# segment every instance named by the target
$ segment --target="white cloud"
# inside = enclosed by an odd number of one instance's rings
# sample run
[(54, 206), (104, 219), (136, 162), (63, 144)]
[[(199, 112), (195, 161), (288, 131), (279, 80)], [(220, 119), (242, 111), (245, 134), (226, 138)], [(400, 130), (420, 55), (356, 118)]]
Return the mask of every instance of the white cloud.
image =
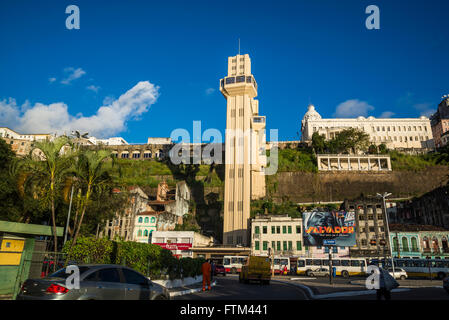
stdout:
[(97, 93), (100, 88), (99, 86), (91, 85), (90, 85), (85, 88), (87, 89)]
[(394, 114), (395, 116), (395, 113), (390, 111), (385, 111), (378, 117), (381, 118), (391, 118)]
[(367, 116), (369, 111), (375, 110), (374, 109), (374, 107), (363, 101), (361, 101), (357, 99), (352, 99), (341, 103), (337, 106), (336, 111), (334, 115), (335, 117), (346, 118), (350, 118), (360, 116)]
[(50, 83), (52, 83), (56, 81), (57, 79), (55, 77), (51, 77), (48, 79)]
[(433, 108), (431, 108), (432, 104), (430, 103), (416, 103), (418, 104), (414, 104), (413, 107), (420, 112), (420, 116), (424, 116), (429, 117), (437, 111)]
[(64, 69), (64, 73), (66, 74), (66, 78), (61, 81), (62, 84), (69, 84), (73, 81), (83, 76), (83, 75), (87, 73), (81, 68), (77, 68), (77, 69), (70, 67)]
[(210, 95), (214, 93), (216, 90), (215, 88), (209, 88), (205, 90), (206, 95)]
[(132, 88), (115, 100), (100, 107), (94, 115), (85, 117), (81, 113), (74, 116), (70, 115), (68, 107), (65, 103), (61, 102), (54, 103), (47, 105), (40, 103), (35, 103), (33, 107), (28, 104), (26, 108), (17, 105), (16, 101), (12, 99), (0, 101), (0, 126), (7, 126), (19, 132), (48, 133), (67, 134), (74, 130), (89, 132), (90, 135), (98, 137), (107, 137), (125, 131), (127, 121), (138, 119), (138, 117), (149, 110), (150, 106), (157, 101), (159, 94), (159, 87), (154, 85), (147, 81), (143, 81), (138, 83)]

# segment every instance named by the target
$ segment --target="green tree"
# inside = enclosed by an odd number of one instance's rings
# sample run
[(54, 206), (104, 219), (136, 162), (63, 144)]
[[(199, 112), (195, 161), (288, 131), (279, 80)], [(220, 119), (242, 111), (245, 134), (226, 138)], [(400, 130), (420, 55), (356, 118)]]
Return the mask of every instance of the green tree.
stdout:
[[(55, 202), (62, 189), (69, 170), (71, 166), (72, 156), (71, 149), (63, 149), (67, 146), (71, 147), (71, 142), (66, 136), (62, 136), (50, 141), (44, 141), (36, 142), (29, 155), (22, 160), (20, 167), (23, 171), (22, 175), (18, 182), (20, 188), (25, 192), (25, 188), (29, 188), (28, 191), (40, 201), (43, 207), (50, 207), (51, 213), (52, 228), (54, 237), (54, 250), (56, 255), (58, 246), (57, 242), (56, 223), (56, 213)], [(36, 150), (40, 150), (41, 154), (38, 158), (35, 153)]]
[(341, 131), (337, 133), (334, 139), (332, 139), (331, 143), (336, 150), (340, 153), (357, 153), (357, 151), (367, 151), (369, 144), (369, 135), (359, 129), (354, 128), (350, 128)]
[(79, 188), (80, 192), (80, 201), (79, 208), (80, 216), (79, 221), (76, 216), (74, 223), (74, 235), (72, 243), (72, 247), (76, 243), (85, 214), (87, 209), (91, 203), (91, 199), (95, 194), (99, 195), (103, 194), (113, 181), (111, 174), (112, 167), (105, 164), (107, 159), (114, 161), (110, 151), (106, 150), (84, 150), (86, 151), (79, 152), (76, 158), (76, 161), (71, 171), (75, 178), (74, 181)]
[(324, 135), (320, 135), (318, 132), (314, 132), (312, 136), (312, 146), (316, 153), (324, 153), (326, 149), (326, 144), (325, 137)]
[(20, 199), (14, 178), (10, 173), (10, 168), (14, 165), (15, 155), (10, 146), (4, 140), (0, 138), (0, 218), (9, 221), (19, 221), (22, 215), (22, 208)]
[(382, 154), (387, 154), (388, 152), (387, 146), (386, 145), (382, 143), (382, 144), (379, 145), (379, 153)]

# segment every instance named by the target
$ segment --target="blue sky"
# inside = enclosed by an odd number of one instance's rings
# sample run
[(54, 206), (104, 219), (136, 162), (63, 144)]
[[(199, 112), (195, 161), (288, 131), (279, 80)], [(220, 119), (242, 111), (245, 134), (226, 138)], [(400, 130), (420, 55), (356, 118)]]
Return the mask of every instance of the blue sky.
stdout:
[[(436, 109), (442, 95), (449, 93), (449, 1), (358, 0), (234, 1), (113, 1), (42, 1), (1, 0), (0, 5), (0, 125), (31, 133), (38, 131), (84, 129), (98, 136), (121, 136), (131, 143), (145, 143), (148, 137), (168, 137), (175, 128), (184, 128), (192, 132), (192, 121), (202, 121), (202, 129), (215, 128), (223, 131), (226, 123), (226, 101), (219, 91), (219, 81), (227, 72), (227, 57), (238, 53), (238, 39), (241, 38), (241, 52), (250, 54), (252, 62), (252, 71), (259, 85), (260, 115), (267, 115), (267, 129), (279, 129), (279, 140), (297, 140), (301, 120), (311, 101), (323, 117), (366, 115), (396, 117), (416, 117), (429, 114)], [(69, 30), (65, 28), (66, 6), (76, 4), (80, 10), (80, 30)], [(372, 3), (380, 8), (380, 30), (367, 30), (365, 8)]]

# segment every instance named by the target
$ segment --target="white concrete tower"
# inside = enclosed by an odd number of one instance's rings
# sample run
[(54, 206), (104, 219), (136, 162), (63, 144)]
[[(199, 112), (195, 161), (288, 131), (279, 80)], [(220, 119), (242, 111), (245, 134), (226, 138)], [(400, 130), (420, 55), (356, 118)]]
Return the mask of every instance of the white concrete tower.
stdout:
[(258, 116), (258, 101), (253, 98), (257, 96), (257, 84), (251, 72), (251, 62), (248, 54), (228, 57), (228, 76), (220, 80), (220, 90), (227, 100), (227, 115), (225, 149), (225, 180), (224, 213), (223, 243), (227, 245), (239, 245), (248, 246), (250, 242), (248, 226), (250, 215), (250, 200), (265, 196), (265, 177), (262, 170), (266, 164), (265, 147), (266, 143), (265, 136), (265, 117)]

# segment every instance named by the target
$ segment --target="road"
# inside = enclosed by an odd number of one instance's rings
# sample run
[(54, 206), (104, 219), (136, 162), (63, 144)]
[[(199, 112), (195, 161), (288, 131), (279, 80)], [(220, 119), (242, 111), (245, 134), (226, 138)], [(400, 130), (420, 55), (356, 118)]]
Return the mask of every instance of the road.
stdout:
[(217, 285), (213, 287), (211, 291), (201, 292), (175, 297), (174, 300), (306, 300), (307, 296), (302, 289), (294, 285), (275, 281), (271, 281), (269, 285), (262, 285), (256, 282), (252, 282), (248, 284), (239, 283), (238, 276), (232, 275), (228, 275), (224, 277), (220, 276), (213, 278), (217, 281)]
[[(181, 296), (175, 297), (174, 300), (308, 300), (312, 299), (327, 300), (376, 300), (375, 290), (367, 291), (364, 286), (358, 285), (352, 285), (349, 283), (362, 278), (349, 278), (351, 279), (338, 278), (334, 279), (334, 286), (329, 288), (329, 280), (326, 278), (285, 277), (277, 278), (271, 281), (270, 285), (262, 285), (256, 282), (248, 284), (242, 284), (238, 282), (238, 276), (234, 275), (227, 275), (226, 277), (216, 276), (217, 284), (211, 291), (202, 292)], [(424, 283), (420, 282), (419, 284), (426, 287), (418, 287), (418, 282), (413, 285), (413, 281), (405, 280), (407, 281), (399, 281), (401, 284), (399, 288), (392, 292), (392, 300), (449, 300), (449, 294), (442, 288), (441, 283), (436, 281)], [(296, 284), (310, 287), (310, 291), (295, 285)], [(291, 281), (289, 278), (296, 279)], [(282, 281), (275, 281), (281, 279)]]

